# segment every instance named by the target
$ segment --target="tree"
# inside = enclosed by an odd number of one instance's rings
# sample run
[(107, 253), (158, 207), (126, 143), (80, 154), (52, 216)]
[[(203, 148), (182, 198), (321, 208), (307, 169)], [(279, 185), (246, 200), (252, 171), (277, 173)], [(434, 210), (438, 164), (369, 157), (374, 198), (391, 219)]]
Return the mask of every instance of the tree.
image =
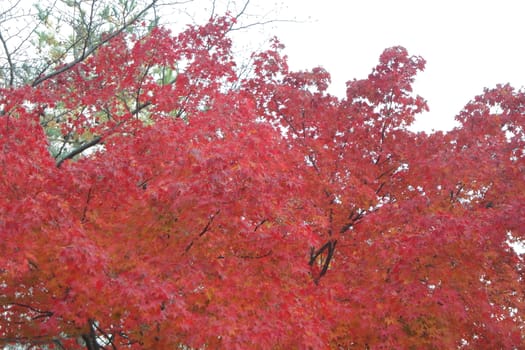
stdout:
[(412, 133), (407, 127), (427, 104), (412, 92), (411, 84), (426, 62), (400, 47), (387, 48), (367, 79), (348, 81), (347, 98), (340, 99), (326, 93), (330, 75), (321, 68), (298, 72), (289, 71), (278, 40), (268, 51), (253, 54), (253, 74), (239, 78), (228, 35), (236, 18), (215, 16), (204, 26), (190, 26), (178, 35), (156, 25), (143, 33), (114, 30), (87, 56), (53, 67), (31, 83), (7, 84), (0, 92), (1, 188), (0, 204), (0, 297), (1, 303), (0, 338), (4, 344), (17, 343), (60, 349), (175, 348), (382, 348), (519, 348), (525, 339), (523, 260), (508, 244), (525, 240), (524, 92), (505, 85), (488, 90), (468, 103), (458, 116), (461, 126), (447, 134)]

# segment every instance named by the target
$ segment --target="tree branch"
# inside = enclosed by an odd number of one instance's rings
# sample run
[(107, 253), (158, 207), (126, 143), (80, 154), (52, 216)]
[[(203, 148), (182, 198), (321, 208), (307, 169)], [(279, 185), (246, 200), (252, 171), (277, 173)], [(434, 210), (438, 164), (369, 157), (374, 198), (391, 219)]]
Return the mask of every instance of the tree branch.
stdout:
[(81, 56), (69, 63), (46, 75), (36, 78), (31, 85), (34, 87), (49, 79), (50, 79), (69, 70), (79, 63), (83, 61), (93, 53), (99, 48), (119, 35), (123, 32), (135, 22), (150, 9), (156, 4), (158, 0), (152, 0), (150, 4), (148, 5), (134, 17), (123, 25), (122, 27), (109, 35), (102, 40), (100, 42), (89, 49), (85, 50)]
[(92, 34), (93, 20), (95, 9), (95, 4), (96, 0), (92, 0), (90, 11), (89, 22), (87, 26), (86, 32), (86, 36), (83, 47), (81, 56), (85, 56), (87, 48), (88, 48), (89, 42), (90, 39)]
[(220, 212), (220, 210), (218, 210), (212, 215), (211, 215), (207, 223), (203, 229), (199, 234), (199, 237), (203, 236), (209, 229), (215, 218)]
[[(67, 154), (62, 158), (56, 162), (56, 168), (60, 168), (63, 162), (69, 159), (73, 158), (79, 154), (92, 147), (101, 143), (104, 137), (101, 136), (96, 136), (90, 141), (81, 145), (73, 150)], [(145, 108), (152, 104), (150, 102), (146, 102), (138, 106), (135, 110), (131, 111), (131, 115), (135, 115)], [(121, 125), (123, 122), (116, 125), (113, 129)]]
[(0, 41), (2, 45), (5, 52), (7, 61), (9, 66), (9, 82), (7, 86), (12, 87), (14, 83), (14, 65), (12, 59), (11, 54), (7, 46), (7, 43), (2, 34), (0, 30)]
[(239, 19), (245, 12), (250, 2), (250, 0), (246, 0), (244, 5), (240, 12), (239, 11), (235, 17), (235, 19)]
[(327, 242), (320, 248), (316, 251), (314, 247), (311, 248), (310, 258), (309, 263), (310, 266), (313, 266), (321, 255), (326, 252), (326, 259), (319, 262), (322, 264), (321, 270), (317, 276), (313, 276), (314, 278), (314, 283), (317, 285), (319, 282), (320, 278), (324, 276), (327, 272), (335, 251), (336, 243), (337, 245), (337, 240), (334, 239)]
[(90, 148), (98, 144), (102, 141), (102, 137), (100, 136), (95, 137), (95, 138), (88, 142), (83, 144), (69, 153), (63, 158), (60, 159), (56, 164), (57, 168), (60, 168), (63, 162), (69, 159), (73, 158), (77, 155)]
[(11, 303), (8, 305), (16, 306), (27, 309), (37, 314), (37, 315), (31, 318), (34, 320), (47, 317), (51, 317), (55, 314), (51, 311), (41, 310), (30, 305), (21, 303), (18, 303), (14, 302), (16, 303)]
[(10, 7), (4, 11), (5, 12), (0, 13), (0, 18), (2, 18), (3, 17), (14, 9), (20, 4), (22, 0), (18, 0)]
[(81, 336), (85, 343), (88, 350), (100, 350), (100, 345), (98, 344), (97, 337), (95, 330), (95, 321), (91, 320), (88, 320), (89, 333), (85, 334), (82, 334)]
[(258, 26), (263, 26), (267, 24), (274, 23), (301, 23), (300, 21), (289, 19), (273, 19), (271, 20), (255, 22), (237, 27), (233, 27), (228, 31), (230, 32), (242, 30), (247, 29), (251, 27)]
[(213, 0), (212, 3), (212, 8), (210, 16), (210, 19), (213, 19), (215, 17), (216, 1), (217, 0)]
[[(198, 237), (202, 237), (206, 232), (208, 232), (216, 216), (220, 213), (220, 209), (218, 209), (214, 214), (210, 215), (210, 216), (207, 223), (203, 229), (201, 231), (198, 236)], [(193, 246), (194, 240), (193, 240), (186, 246), (185, 251), (186, 252), (188, 252), (191, 248)]]

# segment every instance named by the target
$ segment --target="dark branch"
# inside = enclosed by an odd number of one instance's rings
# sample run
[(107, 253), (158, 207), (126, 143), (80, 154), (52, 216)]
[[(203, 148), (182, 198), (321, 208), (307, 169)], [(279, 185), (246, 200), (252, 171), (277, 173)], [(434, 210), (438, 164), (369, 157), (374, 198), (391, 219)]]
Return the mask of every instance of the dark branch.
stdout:
[(4, 17), (6, 15), (17, 7), (18, 7), (21, 2), (21, 0), (19, 0), (10, 7), (4, 11), (5, 12), (0, 13), (0, 18)]
[[(209, 217), (208, 221), (205, 226), (201, 231), (198, 236), (198, 237), (202, 237), (206, 232), (208, 232), (216, 216), (220, 213), (220, 209), (213, 214)], [(190, 250), (194, 243), (194, 240), (193, 240), (186, 246), (185, 251), (186, 252), (188, 252)]]
[(265, 222), (266, 224), (267, 220), (266, 218), (264, 219), (255, 226), (254, 231), (255, 233)]
[(199, 237), (203, 236), (205, 233), (209, 231), (209, 229), (215, 218), (220, 212), (220, 210), (218, 210), (212, 215), (211, 215), (207, 223), (203, 229), (199, 234)]
[(321, 270), (317, 276), (313, 276), (315, 284), (318, 284), (320, 278), (324, 276), (327, 272), (334, 254), (336, 245), (338, 241), (334, 239), (327, 242), (320, 248), (316, 251), (312, 246), (310, 257), (309, 266), (313, 266), (321, 255), (326, 252), (326, 258), (321, 262), (322, 266)]
[(215, 16), (216, 0), (213, 0), (212, 3), (212, 8), (210, 16), (210, 19), (213, 19)]
[(235, 19), (239, 19), (245, 12), (250, 2), (250, 0), (246, 0), (246, 1), (243, 7), (239, 13), (235, 16)]
[[(81, 145), (67, 154), (56, 163), (57, 168), (60, 168), (63, 162), (69, 159), (71, 159), (88, 149), (92, 147), (101, 143), (103, 139), (102, 136), (96, 136), (90, 141)], [(145, 102), (137, 107), (135, 110), (131, 111), (131, 115), (135, 115), (145, 108), (152, 104), (150, 102)], [(121, 125), (122, 123), (117, 124), (113, 129)]]
[(344, 225), (343, 225), (340, 231), (341, 234), (344, 233), (354, 226), (364, 217), (365, 213), (364, 211), (362, 212), (357, 212), (353, 209), (348, 218), (350, 220)]
[(53, 342), (59, 349), (66, 350), (66, 349), (62, 343), (61, 340), (57, 339), (54, 339)]
[(37, 314), (37, 315), (32, 318), (34, 320), (46, 317), (51, 317), (55, 314), (51, 311), (41, 310), (30, 305), (25, 304), (21, 303), (11, 303), (8, 305), (16, 306), (27, 309)]
[[(103, 342), (107, 344), (105, 345), (111, 345), (112, 349), (116, 350), (117, 349), (115, 345), (113, 340), (114, 338), (114, 336), (109, 334), (104, 330), (95, 323), (97, 322), (92, 322), (92, 327), (97, 331), (103, 336)], [(101, 348), (105, 349), (106, 348), (101, 346)]]
[(102, 137), (100, 136), (95, 137), (95, 138), (88, 142), (83, 144), (69, 153), (63, 158), (60, 159), (56, 164), (57, 168), (60, 168), (63, 162), (69, 159), (73, 158), (84, 151), (98, 144), (102, 141)]
[(92, 0), (90, 12), (89, 21), (86, 31), (86, 36), (83, 47), (81, 56), (85, 56), (86, 55), (86, 51), (88, 47), (90, 38), (92, 34), (93, 20), (95, 9), (95, 4), (96, 0)]
[(1, 32), (0, 33), (0, 41), (2, 45), (5, 52), (9, 67), (9, 82), (7, 86), (12, 87), (14, 83), (14, 70), (15, 70), (10, 51), (9, 50), (7, 46), (7, 43), (3, 36)]
[(94, 321), (90, 319), (88, 322), (89, 329), (89, 333), (85, 334), (81, 336), (85, 343), (88, 350), (98, 350), (101, 348), (97, 340), (97, 335), (95, 331), (96, 329), (95, 321)]

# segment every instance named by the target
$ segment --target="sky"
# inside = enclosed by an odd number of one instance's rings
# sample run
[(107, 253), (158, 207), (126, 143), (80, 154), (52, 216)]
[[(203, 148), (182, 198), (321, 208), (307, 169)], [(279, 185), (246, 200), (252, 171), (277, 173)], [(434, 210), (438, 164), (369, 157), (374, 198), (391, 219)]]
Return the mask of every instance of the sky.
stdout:
[(414, 91), (428, 101), (430, 111), (418, 117), (415, 130), (449, 130), (455, 125), (454, 117), (470, 99), (483, 92), (483, 87), (493, 87), (499, 83), (509, 83), (518, 89), (525, 85), (525, 46), (523, 36), (525, 29), (523, 18), (525, 11), (525, 2), (518, 0), (500, 0), (496, 1), (476, 0), (443, 0), (439, 1), (399, 0), (285, 0), (278, 3), (263, 0), (251, 7), (249, 11), (281, 19), (293, 19), (294, 21), (265, 26), (261, 29), (268, 35), (276, 35), (285, 45), (291, 69), (306, 69), (321, 65), (332, 74), (331, 92), (339, 96), (345, 96), (345, 81), (365, 78), (377, 64), (380, 55), (385, 48), (400, 45), (406, 48), (410, 54), (422, 56), (428, 62), (425, 71), (417, 76)]

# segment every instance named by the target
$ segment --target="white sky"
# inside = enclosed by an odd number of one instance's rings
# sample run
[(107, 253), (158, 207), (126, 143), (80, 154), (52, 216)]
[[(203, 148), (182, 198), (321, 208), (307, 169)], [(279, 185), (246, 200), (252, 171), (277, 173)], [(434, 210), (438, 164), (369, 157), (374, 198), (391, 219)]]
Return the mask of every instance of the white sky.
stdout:
[[(327, 69), (332, 75), (332, 93), (343, 97), (345, 90), (345, 82), (354, 78), (365, 78), (378, 62), (379, 56), (385, 48), (397, 45), (405, 46), (410, 54), (423, 56), (427, 61), (426, 70), (418, 76), (414, 86), (415, 92), (427, 99), (431, 110), (418, 119), (416, 128), (427, 130), (435, 129), (448, 130), (454, 126), (453, 118), (470, 99), (481, 93), (484, 87), (492, 87), (499, 83), (510, 83), (517, 88), (525, 86), (525, 2), (520, 0), (444, 0), (438, 1), (404, 0), (283, 0), (278, 18), (295, 18), (303, 23), (289, 23), (263, 27), (266, 34), (276, 34), (286, 46), (285, 52), (289, 57), (291, 69), (305, 69), (320, 65)], [(275, 8), (276, 3), (272, 1), (262, 2), (262, 7)], [(257, 6), (250, 11), (257, 14)]]

